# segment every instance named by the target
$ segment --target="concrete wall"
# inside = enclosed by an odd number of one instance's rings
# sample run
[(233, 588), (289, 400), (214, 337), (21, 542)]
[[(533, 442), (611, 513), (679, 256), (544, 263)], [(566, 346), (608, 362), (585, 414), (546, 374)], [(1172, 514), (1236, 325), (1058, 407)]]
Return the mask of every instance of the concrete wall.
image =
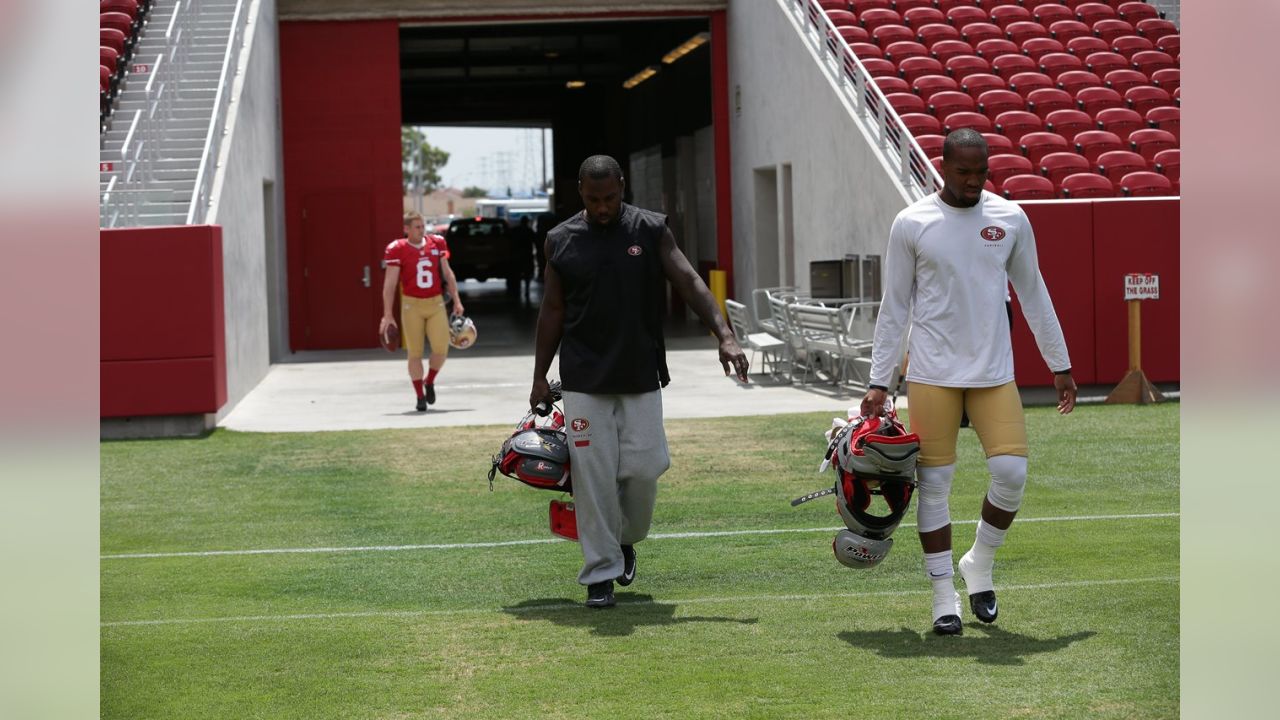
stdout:
[[(731, 121), (735, 298), (749, 298), (758, 276), (785, 277), (791, 268), (798, 286), (808, 287), (809, 261), (842, 258), (846, 253), (883, 254), (891, 221), (908, 201), (886, 175), (870, 144), (865, 140), (791, 19), (784, 0), (755, 0), (729, 3), (728, 14), (729, 89)], [(781, 212), (768, 214), (770, 218), (785, 218), (789, 206), (793, 227), (760, 228), (755, 200), (761, 179), (776, 178), (781, 189), (789, 172), (792, 183), (790, 198), (782, 197), (773, 203)], [(769, 238), (778, 256), (758, 258), (756, 237)], [(794, 243), (794, 252), (783, 258), (789, 241)]]
[(287, 299), (284, 275), (283, 172), (279, 102), (279, 59), (275, 0), (254, 0), (248, 5), (249, 19), (245, 43), (233, 84), (227, 131), (212, 194), (213, 201), (208, 223), (222, 225), (227, 375), (227, 402), (217, 414), (220, 420), (267, 374), (271, 361), (287, 352)]

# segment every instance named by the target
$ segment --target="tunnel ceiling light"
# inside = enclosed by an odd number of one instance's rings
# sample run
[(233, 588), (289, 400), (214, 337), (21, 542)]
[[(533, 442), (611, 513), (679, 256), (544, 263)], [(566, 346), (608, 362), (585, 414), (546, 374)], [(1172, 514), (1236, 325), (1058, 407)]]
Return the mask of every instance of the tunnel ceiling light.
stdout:
[(709, 41), (709, 33), (705, 32), (700, 32), (672, 50), (662, 58), (663, 63), (667, 64), (671, 64)]
[(570, 80), (565, 83), (565, 87), (569, 89), (578, 89), (584, 87), (586, 84), (586, 82), (581, 80)]
[(648, 66), (637, 73), (623, 83), (624, 89), (631, 89), (648, 79), (657, 73), (659, 68), (656, 66)]

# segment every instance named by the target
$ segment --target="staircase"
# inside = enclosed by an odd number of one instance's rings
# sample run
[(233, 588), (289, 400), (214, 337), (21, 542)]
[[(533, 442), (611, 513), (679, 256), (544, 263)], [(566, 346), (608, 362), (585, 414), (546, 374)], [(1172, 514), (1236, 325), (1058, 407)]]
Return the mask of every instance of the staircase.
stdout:
[(239, 45), (236, 30), (244, 25), (245, 0), (156, 0), (131, 62), (131, 66), (146, 65), (148, 70), (127, 75), (107, 130), (101, 135), (100, 164), (101, 227), (171, 225), (188, 223), (198, 182), (205, 189), (211, 185), (213, 166), (225, 118), (218, 105), (225, 105), (230, 83), (229, 66), (234, 66)]

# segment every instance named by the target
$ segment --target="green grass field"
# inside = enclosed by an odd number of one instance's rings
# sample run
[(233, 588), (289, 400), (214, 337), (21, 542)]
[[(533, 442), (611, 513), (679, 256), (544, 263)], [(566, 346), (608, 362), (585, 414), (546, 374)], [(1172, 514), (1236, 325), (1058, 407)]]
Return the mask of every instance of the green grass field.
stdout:
[[(913, 527), (900, 527), (895, 551), (870, 572), (847, 569), (835, 562), (829, 546), (839, 519), (829, 498), (791, 509), (788, 500), (832, 482), (816, 473), (832, 413), (672, 421), (667, 426), (674, 464), (661, 481), (652, 538), (639, 545), (639, 577), (611, 611), (583, 609), (577, 545), (549, 540), (546, 494), (499, 476), (492, 494), (485, 479), (489, 458), (509, 431), (506, 427), (300, 434), (216, 433), (205, 439), (106, 443), (102, 446), (101, 711), (106, 718), (852, 718), (1158, 718), (1178, 715), (1178, 405), (1081, 408), (1064, 419), (1046, 407), (1027, 410), (1032, 456), (1031, 477), (1022, 512), (996, 562), (1000, 620), (983, 627), (966, 611), (962, 638), (929, 634), (930, 595)], [(957, 560), (971, 542), (986, 479), (977, 437), (964, 430), (952, 500)], [(326, 548), (322, 551), (183, 555), (173, 553)], [(502, 546), (393, 548), (533, 540)], [(732, 536), (663, 536), (741, 530)]]

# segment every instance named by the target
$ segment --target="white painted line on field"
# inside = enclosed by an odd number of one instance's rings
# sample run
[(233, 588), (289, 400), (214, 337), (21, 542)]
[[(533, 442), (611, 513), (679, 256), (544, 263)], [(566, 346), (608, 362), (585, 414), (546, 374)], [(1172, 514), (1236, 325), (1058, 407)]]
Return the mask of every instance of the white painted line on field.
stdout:
[[(264, 555), (277, 554), (350, 553), (361, 552), (387, 552), (411, 550), (448, 550), (504, 547), (549, 544), (567, 541), (553, 537), (547, 538), (485, 542), (366, 546), (255, 549), (113, 554), (101, 555), (100, 560)], [(758, 536), (779, 534), (833, 532), (843, 529), (838, 526), (826, 527), (661, 533), (650, 534), (647, 540), (705, 538), (739, 536)], [(1066, 516), (1033, 518), (1018, 518), (1016, 523), (1095, 521), (1167, 518), (1178, 517), (1179, 512), (1165, 513)], [(978, 520), (955, 520), (954, 525), (974, 525)], [(915, 523), (903, 523), (900, 527), (914, 527)]]
[[(427, 610), (375, 611), (274, 615), (254, 615), (196, 618), (175, 618), (102, 622), (100, 627), (127, 627), (238, 622), (262, 622), (308, 620), (414, 617), (473, 614), (490, 614), (500, 612), (516, 614), (545, 611), (587, 609), (579, 603), (549, 603), (529, 606)], [(910, 596), (932, 594), (932, 589), (817, 594), (761, 595), (729, 596), (628, 601), (625, 597), (617, 602), (619, 606), (632, 606), (741, 603), (762, 602), (768, 603), (816, 601), (839, 599)], [(1178, 582), (1178, 576), (1158, 576), (1154, 577), (1101, 580), (1088, 580), (1001, 586), (999, 592), (1049, 590), (1165, 582)]]

